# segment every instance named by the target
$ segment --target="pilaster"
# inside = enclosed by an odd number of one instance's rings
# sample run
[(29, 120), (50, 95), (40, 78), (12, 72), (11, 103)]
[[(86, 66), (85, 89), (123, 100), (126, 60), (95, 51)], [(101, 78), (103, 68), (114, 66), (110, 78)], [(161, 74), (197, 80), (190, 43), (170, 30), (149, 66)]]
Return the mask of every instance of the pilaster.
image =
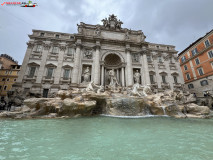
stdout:
[(46, 45), (45, 44), (44, 49), (42, 53), (42, 57), (40, 66), (38, 72), (37, 71), (37, 76), (36, 83), (41, 83), (42, 79), (44, 75), (43, 74), (45, 70), (45, 68), (46, 62), (50, 47), (50, 45)]
[(149, 72), (147, 60), (147, 55), (146, 57), (147, 50), (144, 48), (142, 48), (143, 58), (144, 72), (145, 85), (146, 84), (150, 84)]
[(132, 59), (130, 51), (130, 45), (128, 44), (126, 44), (126, 48), (127, 60), (126, 71), (127, 73), (126, 78), (127, 82), (127, 86), (132, 86), (133, 84), (133, 72), (132, 63)]
[(62, 68), (64, 55), (66, 48), (65, 46), (61, 46), (60, 49), (58, 59), (58, 63), (54, 77), (54, 84), (59, 84), (60, 79), (62, 71)]
[(94, 83), (96, 84), (100, 84), (100, 41), (96, 41), (96, 46), (95, 47), (96, 51), (95, 52), (93, 64), (94, 64)]
[(78, 39), (76, 45), (76, 51), (74, 59), (74, 64), (72, 78), (72, 83), (77, 85), (79, 83), (78, 80), (79, 75), (80, 77), (79, 70), (80, 72), (79, 68), (80, 70), (80, 65), (81, 51), (81, 47), (82, 47), (81, 43), (81, 39)]

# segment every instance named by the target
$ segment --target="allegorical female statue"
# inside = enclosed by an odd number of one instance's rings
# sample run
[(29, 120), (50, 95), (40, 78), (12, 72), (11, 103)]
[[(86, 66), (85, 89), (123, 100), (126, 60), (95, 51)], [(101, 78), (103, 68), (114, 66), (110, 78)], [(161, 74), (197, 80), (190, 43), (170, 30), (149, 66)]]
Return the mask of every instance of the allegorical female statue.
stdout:
[(139, 83), (140, 81), (140, 77), (141, 75), (138, 71), (137, 69), (134, 75), (134, 77), (135, 83)]
[(86, 82), (90, 82), (90, 70), (88, 66), (84, 71), (83, 76), (83, 82), (85, 83)]

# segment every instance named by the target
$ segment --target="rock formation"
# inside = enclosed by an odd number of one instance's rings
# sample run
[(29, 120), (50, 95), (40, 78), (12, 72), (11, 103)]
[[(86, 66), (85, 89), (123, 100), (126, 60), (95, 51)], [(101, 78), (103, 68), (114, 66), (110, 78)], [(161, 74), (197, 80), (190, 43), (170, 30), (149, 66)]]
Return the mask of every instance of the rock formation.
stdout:
[[(210, 109), (206, 106), (199, 106), (193, 103), (195, 98), (189, 94), (185, 96), (183, 93), (179, 92), (167, 91), (160, 93), (152, 94), (151, 90), (149, 86), (140, 86), (135, 84), (130, 92), (128, 89), (121, 88), (114, 90), (106, 89), (102, 86), (95, 85), (91, 81), (86, 89), (81, 90), (77, 88), (68, 90), (67, 91), (63, 90), (58, 91), (54, 98), (34, 98), (24, 99), (22, 107), (17, 107), (16, 111), (11, 112), (5, 111), (0, 113), (0, 117), (7, 118), (46, 118), (86, 116), (97, 115), (102, 114), (116, 116), (141, 116), (154, 115), (169, 116), (179, 118), (193, 117), (198, 118), (205, 118), (209, 117), (210, 113)], [(93, 87), (99, 88), (95, 90)], [(138, 89), (143, 88), (142, 91)]]

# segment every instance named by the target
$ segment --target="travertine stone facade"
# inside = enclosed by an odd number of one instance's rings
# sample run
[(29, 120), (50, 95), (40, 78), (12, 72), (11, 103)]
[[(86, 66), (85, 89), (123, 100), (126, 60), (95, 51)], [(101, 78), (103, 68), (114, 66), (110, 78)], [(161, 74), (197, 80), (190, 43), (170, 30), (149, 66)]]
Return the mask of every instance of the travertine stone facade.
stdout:
[(88, 82), (93, 81), (95, 84), (107, 86), (109, 83), (109, 70), (113, 69), (119, 84), (124, 87), (131, 87), (135, 82), (137, 76), (139, 76), (141, 85), (151, 84), (156, 92), (167, 88), (176, 89), (180, 88), (183, 81), (176, 55), (177, 53), (174, 46), (150, 43), (145, 41), (146, 37), (141, 30), (131, 30), (121, 27), (122, 23), (115, 15), (111, 15), (107, 18), (103, 19), (103, 25), (92, 25), (81, 22), (78, 26), (78, 33), (72, 34), (54, 32), (39, 30), (33, 30), (33, 34), (29, 35), (30, 39), (28, 43), (28, 46), (21, 70), (19, 75), (18, 82), (15, 87), (21, 87), (28, 91), (42, 93), (45, 97), (49, 93), (62, 89), (66, 89), (70, 86), (77, 87), (85, 87)]

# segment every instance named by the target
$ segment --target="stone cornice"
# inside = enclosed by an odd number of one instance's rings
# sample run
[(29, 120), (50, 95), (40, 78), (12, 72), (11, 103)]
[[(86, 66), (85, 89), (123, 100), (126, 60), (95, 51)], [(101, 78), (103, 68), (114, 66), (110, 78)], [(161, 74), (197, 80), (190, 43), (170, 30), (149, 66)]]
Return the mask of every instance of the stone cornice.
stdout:
[(97, 49), (101, 49), (101, 45), (96, 45), (92, 48)]
[(76, 43), (78, 42), (75, 43), (76, 47), (78, 47), (82, 48), (84, 46), (80, 43)]
[(81, 39), (85, 37), (84, 36), (83, 34), (75, 34), (75, 38), (77, 39)]

